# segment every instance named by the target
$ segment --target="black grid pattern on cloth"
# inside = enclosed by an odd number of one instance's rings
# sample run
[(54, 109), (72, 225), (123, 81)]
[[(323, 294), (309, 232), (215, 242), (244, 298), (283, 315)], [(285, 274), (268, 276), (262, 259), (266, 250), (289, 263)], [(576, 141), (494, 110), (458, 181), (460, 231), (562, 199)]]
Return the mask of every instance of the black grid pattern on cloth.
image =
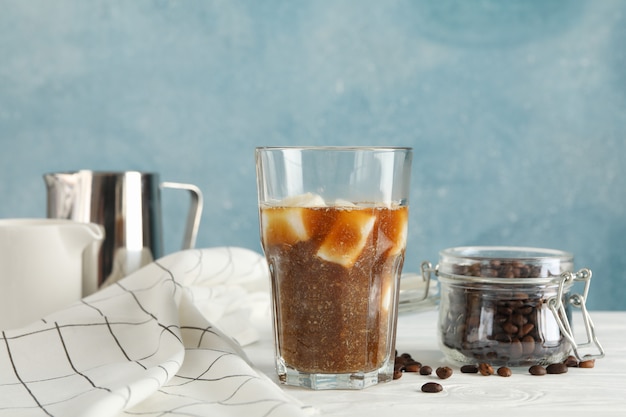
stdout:
[(191, 281), (196, 285), (212, 285), (237, 267), (237, 247), (183, 251), (154, 262), (119, 282), (57, 313), (21, 329), (2, 331), (0, 343), (0, 416), (175, 416), (297, 416), (303, 414), (302, 408), (271, 381), (252, 367), (236, 342), (211, 325), (197, 310), (183, 283)]

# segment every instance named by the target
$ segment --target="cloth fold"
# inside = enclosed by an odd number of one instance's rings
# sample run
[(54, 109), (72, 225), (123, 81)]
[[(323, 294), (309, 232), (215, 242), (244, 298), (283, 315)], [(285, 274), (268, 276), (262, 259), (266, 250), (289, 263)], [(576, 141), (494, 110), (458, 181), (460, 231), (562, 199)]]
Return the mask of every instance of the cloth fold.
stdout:
[(253, 367), (241, 348), (241, 344), (253, 343), (257, 336), (248, 319), (252, 314), (268, 314), (269, 298), (265, 261), (261, 255), (243, 248), (224, 247), (181, 251), (155, 261), (129, 276), (62, 310), (23, 328), (3, 331), (0, 335), (0, 416), (83, 416), (87, 417), (154, 416), (297, 416), (310, 414), (310, 410), (289, 396), (276, 384)]

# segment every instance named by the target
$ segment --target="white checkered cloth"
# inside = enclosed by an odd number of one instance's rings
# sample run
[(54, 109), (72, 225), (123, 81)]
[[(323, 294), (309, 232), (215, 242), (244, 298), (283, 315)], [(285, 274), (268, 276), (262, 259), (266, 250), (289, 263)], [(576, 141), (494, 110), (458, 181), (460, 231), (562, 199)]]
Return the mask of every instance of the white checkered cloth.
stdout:
[(182, 251), (157, 260), (131, 275), (67, 308), (21, 329), (3, 331), (0, 335), (0, 416), (99, 416), (283, 416), (296, 417), (310, 413), (248, 361), (239, 345), (254, 342), (256, 335), (247, 320), (253, 308), (269, 308), (268, 291), (258, 291), (267, 280), (265, 260), (258, 254), (242, 248), (225, 247)]

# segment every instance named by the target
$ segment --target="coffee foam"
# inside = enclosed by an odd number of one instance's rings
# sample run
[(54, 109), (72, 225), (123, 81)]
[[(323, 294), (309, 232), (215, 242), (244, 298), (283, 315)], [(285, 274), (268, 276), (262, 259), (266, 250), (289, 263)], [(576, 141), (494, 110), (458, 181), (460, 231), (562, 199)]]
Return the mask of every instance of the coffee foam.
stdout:
[(314, 208), (329, 207), (350, 208), (367, 207), (394, 208), (399, 206), (399, 204), (391, 202), (355, 202), (340, 198), (326, 201), (321, 195), (310, 192), (292, 196), (290, 196), (280, 200), (274, 200), (264, 203), (266, 205), (272, 207), (293, 207)]
[(322, 207), (326, 207), (327, 205), (324, 200), (320, 195), (312, 193), (307, 193), (303, 194), (297, 195), (287, 197), (281, 200), (278, 200), (270, 204), (271, 206), (294, 207), (303, 207), (307, 208)]

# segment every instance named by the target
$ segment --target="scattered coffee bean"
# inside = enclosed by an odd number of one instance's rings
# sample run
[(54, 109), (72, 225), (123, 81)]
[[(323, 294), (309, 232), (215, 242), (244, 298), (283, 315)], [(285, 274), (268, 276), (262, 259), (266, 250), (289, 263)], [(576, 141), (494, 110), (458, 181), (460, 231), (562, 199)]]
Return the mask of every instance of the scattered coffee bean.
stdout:
[(567, 357), (563, 362), (567, 367), (576, 367), (578, 366), (578, 362), (577, 358), (571, 355)]
[(441, 379), (446, 379), (453, 375), (453, 370), (449, 367), (445, 366), (443, 367), (438, 367), (436, 371), (437, 376)]
[(412, 361), (414, 362), (407, 363), (404, 368), (406, 372), (419, 372), (421, 368), (421, 364), (419, 362), (415, 361)]
[(568, 371), (568, 367), (563, 363), (555, 363), (548, 365), (546, 368), (546, 372), (549, 374), (560, 374), (565, 373)]
[(593, 368), (595, 365), (595, 360), (593, 359), (589, 359), (591, 360), (584, 360), (580, 362), (579, 361), (578, 367), (583, 368)]
[(414, 359), (412, 358), (411, 354), (407, 353), (403, 353), (399, 356), (397, 351), (395, 352), (394, 373), (394, 379), (400, 379), (402, 372), (413, 372), (415, 373), (421, 371), (422, 364)]
[(403, 372), (404, 371), (407, 364), (413, 361), (409, 353), (403, 353), (402, 355), (398, 355), (396, 350), (396, 353), (394, 363), (394, 372), (397, 371)]
[(431, 375), (432, 373), (432, 368), (429, 366), (422, 366), (419, 371), (420, 375)]
[(403, 367), (405, 365), (406, 361), (406, 359), (400, 356), (396, 356), (394, 361), (394, 365), (397, 367), (399, 366)]
[(497, 374), (502, 377), (510, 377), (512, 374), (512, 372), (510, 368), (506, 367), (502, 366), (504, 367), (499, 367), (497, 371)]
[(443, 386), (435, 382), (430, 382), (423, 384), (421, 388), (422, 391), (428, 393), (435, 393), (440, 392), (443, 390)]
[(478, 370), (482, 375), (487, 376), (492, 375), (494, 374), (494, 370), (492, 366), (490, 364), (486, 363), (480, 363), (478, 367)]
[(462, 373), (478, 373), (478, 367), (475, 365), (463, 365), (460, 369)]
[(533, 375), (539, 376), (544, 375), (548, 372), (546, 370), (543, 366), (539, 365), (534, 365), (529, 368), (529, 373)]

